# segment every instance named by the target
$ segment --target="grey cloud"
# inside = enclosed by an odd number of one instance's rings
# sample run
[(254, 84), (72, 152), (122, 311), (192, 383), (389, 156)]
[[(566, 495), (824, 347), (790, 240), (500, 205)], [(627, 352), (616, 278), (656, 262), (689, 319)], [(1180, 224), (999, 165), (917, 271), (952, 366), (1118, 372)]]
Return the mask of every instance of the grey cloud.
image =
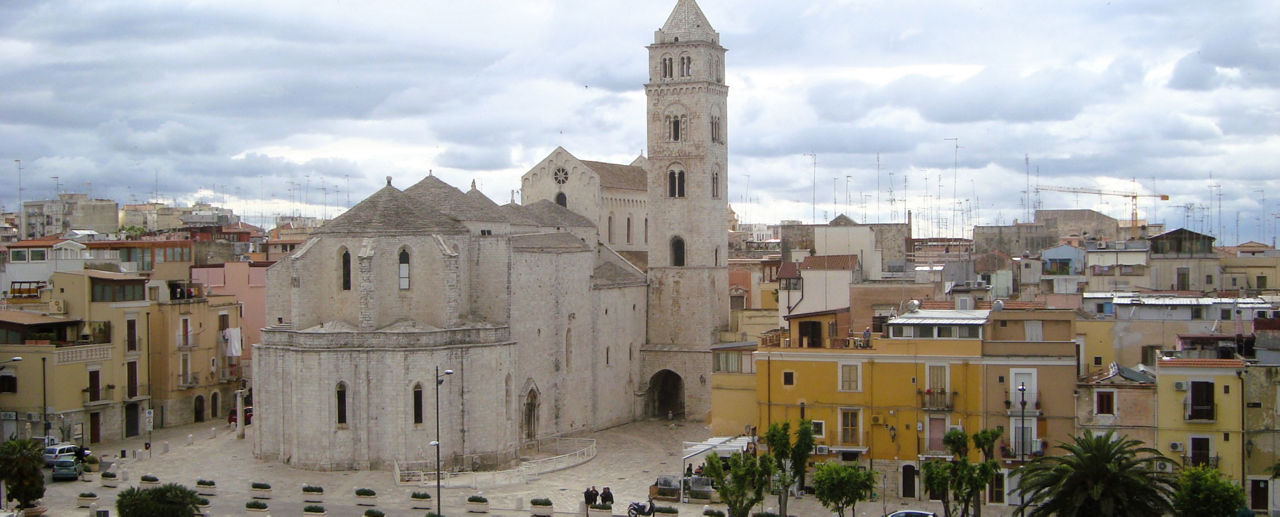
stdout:
[(1201, 91), (1215, 89), (1220, 83), (1216, 67), (1204, 61), (1199, 52), (1191, 52), (1180, 59), (1175, 66), (1173, 73), (1167, 85), (1171, 88), (1185, 90), (1197, 90)]
[(509, 150), (504, 147), (479, 147), (456, 145), (450, 147), (440, 154), (437, 161), (442, 167), (478, 171), (508, 168), (513, 166)]
[(99, 126), (98, 132), (101, 137), (113, 150), (128, 153), (155, 153), (200, 154), (212, 152), (216, 149), (216, 133), (197, 129), (176, 121), (164, 121), (150, 130), (135, 130), (128, 121), (114, 120)]

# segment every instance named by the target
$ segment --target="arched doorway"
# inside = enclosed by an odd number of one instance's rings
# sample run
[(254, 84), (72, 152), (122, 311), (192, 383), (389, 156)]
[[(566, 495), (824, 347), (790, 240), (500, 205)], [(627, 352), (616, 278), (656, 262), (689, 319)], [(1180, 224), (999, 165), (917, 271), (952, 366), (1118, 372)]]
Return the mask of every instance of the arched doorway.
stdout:
[(213, 392), (210, 396), (210, 417), (214, 419), (218, 418), (219, 412), (219, 401), (220, 397), (218, 392)]
[(524, 406), (523, 415), (521, 421), (522, 432), (521, 435), (525, 440), (535, 440), (537, 436), (538, 398), (537, 391), (532, 389), (527, 394)]
[(900, 494), (901, 498), (916, 498), (916, 481), (917, 473), (915, 465), (907, 464), (902, 467)]
[(194, 418), (194, 422), (203, 422), (205, 419), (204, 412), (205, 400), (203, 396), (197, 395), (194, 400), (193, 406)]
[(665, 369), (653, 375), (650, 379), (647, 394), (647, 405), (649, 416), (661, 418), (684, 418), (683, 379), (673, 371)]

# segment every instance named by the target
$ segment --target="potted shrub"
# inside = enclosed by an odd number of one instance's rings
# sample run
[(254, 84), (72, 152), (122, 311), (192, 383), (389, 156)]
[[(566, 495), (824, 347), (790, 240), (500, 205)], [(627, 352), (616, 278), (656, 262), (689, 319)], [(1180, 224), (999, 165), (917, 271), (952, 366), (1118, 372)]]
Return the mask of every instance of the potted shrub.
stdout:
[(213, 480), (199, 479), (196, 482), (196, 494), (204, 496), (216, 496), (216, 484)]
[(675, 507), (667, 506), (659, 506), (654, 508), (654, 515), (678, 515), (678, 511)]
[(485, 497), (478, 495), (472, 495), (467, 498), (466, 508), (469, 513), (488, 513), (489, 509), (489, 503)]
[(140, 486), (145, 487), (156, 487), (160, 485), (158, 477), (152, 474), (146, 474), (140, 477)]
[(722, 511), (708, 508), (704, 510), (703, 515), (709, 517), (725, 517), (725, 513)]
[(553, 513), (553, 506), (552, 501), (548, 498), (535, 498), (530, 501), (531, 513), (532, 516), (541, 517), (550, 517)]
[(88, 508), (93, 503), (97, 502), (99, 498), (96, 493), (90, 492), (81, 492), (77, 498), (77, 506), (81, 508)]
[(101, 478), (100, 483), (102, 487), (109, 488), (117, 488), (117, 474), (114, 472), (107, 471), (109, 472), (103, 472), (100, 477)]
[(612, 517), (611, 505), (600, 503), (589, 505), (588, 512), (588, 517)]
[(376, 505), (376, 493), (373, 489), (365, 488), (355, 488), (355, 494), (357, 501), (357, 505), (362, 506), (372, 506)]
[(384, 512), (376, 509), (367, 509), (363, 514), (364, 517), (384, 517)]
[(97, 457), (92, 455), (87, 455), (84, 460), (86, 471), (91, 472), (98, 472), (100, 465), (100, 461)]
[(304, 502), (309, 503), (323, 503), (323, 487), (304, 484), (301, 489)]
[(303, 510), (304, 515), (318, 515), (322, 516), (326, 515), (324, 506), (315, 504), (311, 504), (304, 507)]
[(199, 497), (196, 501), (196, 506), (200, 513), (206, 515), (209, 513), (210, 506), (210, 502), (207, 498)]
[(688, 493), (689, 502), (693, 504), (707, 504), (712, 502), (713, 491), (709, 489), (691, 489)]
[(251, 500), (245, 503), (246, 512), (259, 513), (266, 513), (268, 508), (267, 503), (263, 501), (255, 499), (256, 500)]
[(264, 482), (251, 482), (251, 494), (254, 499), (270, 499), (271, 495), (271, 485)]
[(410, 494), (411, 504), (411, 508), (417, 510), (429, 510), (432, 508), (431, 501), (432, 497), (429, 492), (423, 492), (415, 491)]
[(779, 517), (779, 515), (773, 512), (769, 512), (757, 512), (752, 514), (752, 517)]

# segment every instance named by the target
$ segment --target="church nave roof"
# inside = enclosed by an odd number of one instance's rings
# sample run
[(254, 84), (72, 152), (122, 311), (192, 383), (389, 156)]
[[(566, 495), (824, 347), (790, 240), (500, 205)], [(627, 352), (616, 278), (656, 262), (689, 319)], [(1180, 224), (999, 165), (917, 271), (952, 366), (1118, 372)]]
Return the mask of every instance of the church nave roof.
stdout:
[(362, 234), (445, 233), (465, 233), (468, 229), (457, 220), (423, 205), (407, 194), (391, 186), (388, 178), (388, 185), (351, 208), (339, 216), (315, 230), (314, 235), (333, 234)]

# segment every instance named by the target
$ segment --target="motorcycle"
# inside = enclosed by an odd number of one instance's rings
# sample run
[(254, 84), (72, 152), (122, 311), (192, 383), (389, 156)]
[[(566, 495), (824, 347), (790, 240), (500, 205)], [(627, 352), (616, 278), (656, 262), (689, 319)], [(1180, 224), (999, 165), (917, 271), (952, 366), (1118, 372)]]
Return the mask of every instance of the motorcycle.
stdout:
[(647, 508), (645, 503), (637, 502), (632, 502), (628, 507), (627, 513), (628, 517), (649, 516), (653, 515), (655, 507), (652, 499), (649, 498)]

